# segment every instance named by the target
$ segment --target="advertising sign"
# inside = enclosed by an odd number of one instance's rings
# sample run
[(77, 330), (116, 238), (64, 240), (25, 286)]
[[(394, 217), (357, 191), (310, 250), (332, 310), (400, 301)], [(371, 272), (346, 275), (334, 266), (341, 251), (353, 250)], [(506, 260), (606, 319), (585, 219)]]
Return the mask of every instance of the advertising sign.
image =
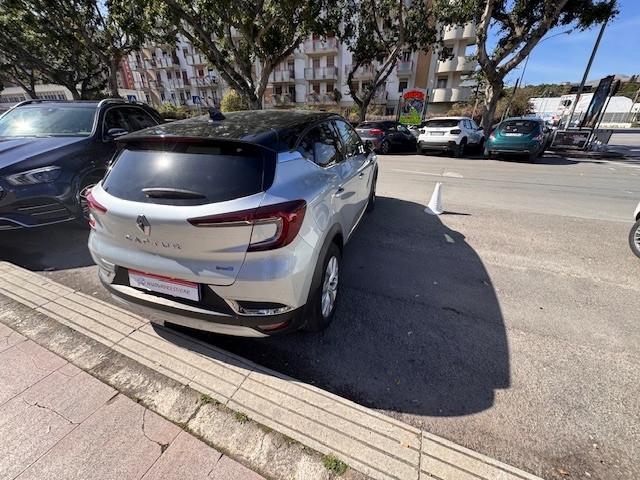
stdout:
[(426, 91), (418, 89), (413, 89), (411, 90), (405, 90), (402, 95), (400, 105), (399, 122), (405, 125), (418, 125), (421, 123), (427, 99)]
[(552, 144), (553, 147), (557, 147), (579, 149), (583, 149), (590, 136), (590, 130), (559, 130), (555, 132)]
[(133, 102), (137, 101), (137, 96), (135, 95), (127, 95), (127, 99), (129, 102)]
[(582, 128), (594, 128), (601, 111), (609, 94), (614, 79), (613, 75), (605, 77), (601, 80), (593, 95), (591, 101), (580, 126)]
[(201, 105), (202, 103), (201, 97), (199, 96), (193, 95), (192, 97), (192, 101), (194, 105)]

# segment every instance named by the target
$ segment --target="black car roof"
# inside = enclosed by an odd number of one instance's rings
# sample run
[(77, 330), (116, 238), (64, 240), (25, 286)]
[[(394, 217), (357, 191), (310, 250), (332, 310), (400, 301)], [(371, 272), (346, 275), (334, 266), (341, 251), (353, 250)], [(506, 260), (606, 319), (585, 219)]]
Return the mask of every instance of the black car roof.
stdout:
[(307, 127), (323, 120), (340, 117), (334, 113), (294, 110), (256, 110), (224, 113), (224, 120), (211, 121), (208, 115), (163, 124), (135, 132), (120, 138), (123, 142), (143, 140), (152, 137), (191, 137), (198, 138), (236, 140), (258, 144), (277, 151), (285, 151), (293, 148), (297, 140)]

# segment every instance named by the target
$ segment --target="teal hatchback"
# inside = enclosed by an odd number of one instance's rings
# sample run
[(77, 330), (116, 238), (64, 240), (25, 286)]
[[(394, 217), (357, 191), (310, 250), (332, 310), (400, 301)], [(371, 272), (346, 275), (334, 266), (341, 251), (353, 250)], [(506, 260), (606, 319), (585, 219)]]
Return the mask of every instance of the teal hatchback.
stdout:
[(487, 158), (498, 154), (513, 155), (523, 155), (533, 162), (542, 155), (547, 145), (547, 129), (542, 119), (525, 117), (523, 118), (509, 118), (503, 121), (493, 128), (485, 144), (484, 154)]

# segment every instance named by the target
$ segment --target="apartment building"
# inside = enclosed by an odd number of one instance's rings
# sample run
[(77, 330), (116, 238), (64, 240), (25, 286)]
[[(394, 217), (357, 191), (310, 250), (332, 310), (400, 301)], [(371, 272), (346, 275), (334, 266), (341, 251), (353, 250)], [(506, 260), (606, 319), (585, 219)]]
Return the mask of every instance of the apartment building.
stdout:
[[(416, 88), (427, 90), (429, 97), (428, 114), (440, 114), (446, 112), (453, 103), (467, 101), (472, 94), (473, 84), (468, 78), (476, 68), (477, 64), (473, 58), (475, 41), (475, 26), (468, 26), (444, 29), (443, 38), (446, 60), (439, 60), (439, 56), (428, 52), (403, 51), (394, 71), (384, 85), (378, 88), (371, 105), (383, 116), (395, 116), (403, 91)], [(347, 85), (348, 74), (352, 67), (352, 57), (348, 49), (334, 38), (330, 37), (325, 39), (311, 38), (306, 41), (285, 61), (278, 65), (270, 77), (264, 100), (265, 108), (283, 108), (306, 105), (337, 106), (347, 107), (354, 104)], [(369, 65), (359, 67), (353, 78), (356, 89), (361, 91), (374, 77), (374, 67)]]
[(178, 106), (198, 107), (217, 104), (221, 98), (225, 87), (218, 74), (209, 64), (205, 56), (196, 50), (194, 46), (183, 38), (179, 38), (177, 44), (147, 44), (140, 50), (129, 55), (128, 62), (131, 72), (134, 88), (143, 92), (144, 96), (141, 100), (145, 101), (153, 106), (158, 107), (165, 103), (169, 103)]

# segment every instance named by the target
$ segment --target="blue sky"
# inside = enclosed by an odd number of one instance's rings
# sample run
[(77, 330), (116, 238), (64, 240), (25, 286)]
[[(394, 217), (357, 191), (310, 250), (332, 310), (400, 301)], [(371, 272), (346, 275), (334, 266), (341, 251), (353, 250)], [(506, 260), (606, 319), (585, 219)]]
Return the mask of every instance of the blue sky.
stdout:
[[(560, 35), (538, 44), (532, 52), (526, 69), (523, 84), (552, 83), (566, 81), (579, 82), (582, 76), (600, 27), (597, 26), (586, 31), (575, 31), (568, 35)], [(620, 14), (608, 24), (590, 72), (589, 79), (596, 79), (611, 74), (640, 74), (640, 0), (619, 0)], [(508, 75), (506, 83), (513, 84), (520, 76), (523, 63)], [(546, 37), (565, 30), (561, 28), (549, 32)]]

